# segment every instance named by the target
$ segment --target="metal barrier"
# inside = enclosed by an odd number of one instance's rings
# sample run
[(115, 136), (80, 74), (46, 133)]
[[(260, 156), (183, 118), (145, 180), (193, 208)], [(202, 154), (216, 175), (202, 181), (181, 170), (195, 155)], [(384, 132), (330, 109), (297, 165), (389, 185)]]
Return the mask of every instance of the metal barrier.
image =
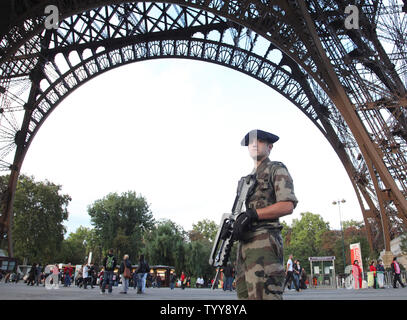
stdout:
[[(353, 274), (338, 274), (336, 278), (336, 284), (337, 288), (344, 288), (351, 289), (355, 288), (354, 283), (354, 279), (352, 275)], [(384, 288), (391, 288), (393, 287), (393, 283), (394, 277), (392, 272), (390, 271), (385, 271), (384, 274)], [(368, 279), (368, 275), (367, 271), (362, 273), (362, 278), (364, 283), (363, 287), (367, 287)], [(407, 282), (407, 271), (401, 271), (401, 278), (402, 281), (406, 286)], [(399, 286), (398, 282), (397, 285)]]

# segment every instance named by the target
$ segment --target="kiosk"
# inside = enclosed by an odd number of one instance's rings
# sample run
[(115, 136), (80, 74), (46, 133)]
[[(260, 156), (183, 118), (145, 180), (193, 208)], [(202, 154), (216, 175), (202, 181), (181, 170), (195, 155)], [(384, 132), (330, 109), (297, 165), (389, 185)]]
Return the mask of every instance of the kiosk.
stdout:
[(333, 288), (337, 287), (336, 281), (335, 266), (334, 261), (336, 256), (327, 256), (325, 257), (309, 257), (310, 264), (311, 276), (309, 283), (311, 288), (319, 287)]

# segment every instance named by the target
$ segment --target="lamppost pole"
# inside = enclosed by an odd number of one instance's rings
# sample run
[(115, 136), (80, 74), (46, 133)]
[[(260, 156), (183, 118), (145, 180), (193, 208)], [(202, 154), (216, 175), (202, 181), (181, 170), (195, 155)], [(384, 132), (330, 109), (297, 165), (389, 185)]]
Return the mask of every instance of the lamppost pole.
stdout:
[(344, 240), (344, 236), (342, 224), (341, 214), (340, 207), (340, 203), (344, 203), (347, 201), (344, 199), (336, 201), (334, 201), (331, 203), (334, 205), (338, 205), (339, 212), (340, 224), (342, 239), (342, 244), (343, 262), (343, 273), (345, 273), (346, 262), (345, 257)]

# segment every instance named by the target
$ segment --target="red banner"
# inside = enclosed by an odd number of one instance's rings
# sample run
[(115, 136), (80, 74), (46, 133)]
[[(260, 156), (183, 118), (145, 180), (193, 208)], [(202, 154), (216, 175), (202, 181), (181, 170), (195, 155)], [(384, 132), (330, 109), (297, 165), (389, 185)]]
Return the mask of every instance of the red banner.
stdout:
[(355, 260), (358, 260), (359, 265), (363, 273), (363, 266), (361, 252), (360, 243), (356, 243), (354, 244), (350, 244), (351, 258), (351, 264), (353, 265)]

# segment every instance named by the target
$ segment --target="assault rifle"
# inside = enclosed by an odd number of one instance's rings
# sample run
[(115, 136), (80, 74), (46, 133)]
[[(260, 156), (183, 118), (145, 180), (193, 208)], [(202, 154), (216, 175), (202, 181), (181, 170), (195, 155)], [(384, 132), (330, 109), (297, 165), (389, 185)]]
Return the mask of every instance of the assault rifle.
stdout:
[[(247, 175), (249, 176), (243, 177), (239, 180), (236, 197), (232, 209), (232, 213), (227, 213), (223, 214), (209, 260), (209, 264), (217, 268), (217, 272), (211, 288), (213, 289), (218, 278), (220, 267), (225, 266), (227, 264), (233, 244), (232, 234), (234, 222), (235, 222), (237, 217), (241, 214), (243, 205), (247, 197), (254, 187), (256, 180), (254, 175)], [(223, 239), (220, 237), (223, 236)]]

